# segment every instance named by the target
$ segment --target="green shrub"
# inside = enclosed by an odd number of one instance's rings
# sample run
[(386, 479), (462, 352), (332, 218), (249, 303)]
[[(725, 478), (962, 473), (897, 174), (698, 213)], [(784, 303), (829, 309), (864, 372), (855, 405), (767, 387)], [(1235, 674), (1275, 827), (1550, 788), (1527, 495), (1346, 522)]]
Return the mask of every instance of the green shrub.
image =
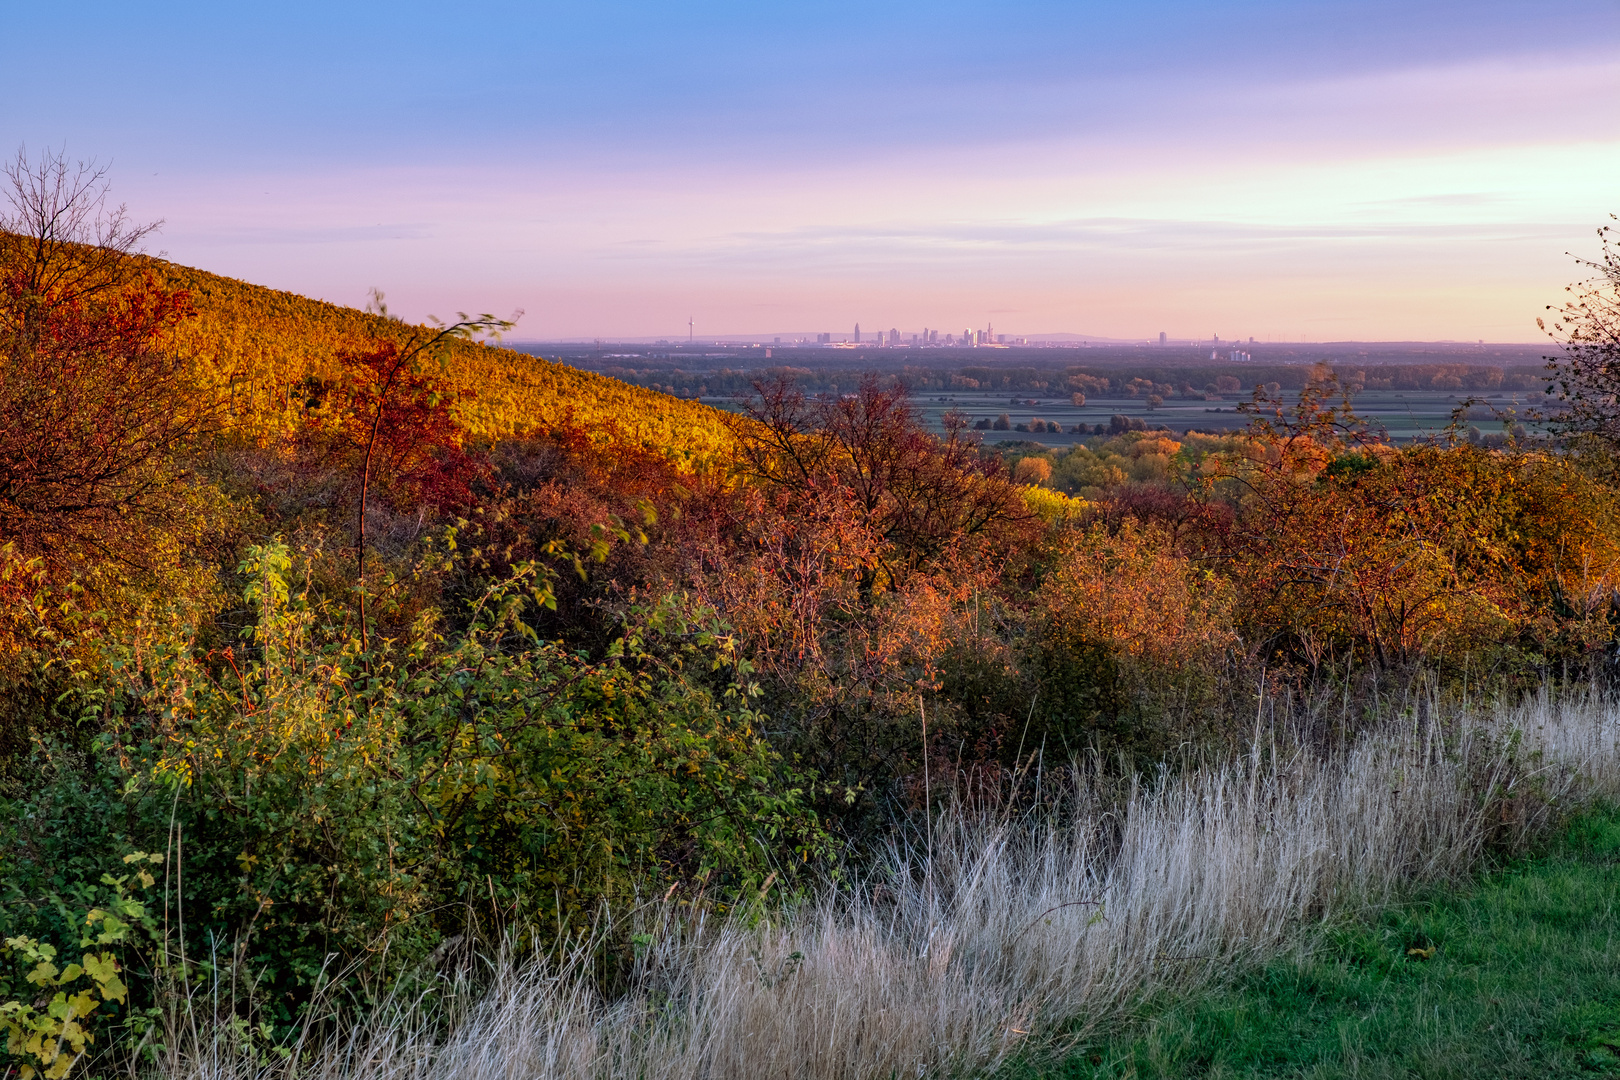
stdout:
[[(292, 553), (274, 544), (249, 553), (245, 599), (254, 615), (239, 647), (201, 651), (184, 638), (132, 642), (109, 665), (116, 676), (87, 691), (90, 717), (102, 731), (89, 755), (45, 753), (38, 792), (4, 809), (0, 838), (17, 862), (12, 891), (42, 896), (90, 879), (118, 851), (134, 846), (175, 852), (174, 908), (192, 954), (242, 964), (255, 975), (273, 1019), (288, 1020), (315, 986), (339, 976), (373, 989), (386, 984), (452, 935), (525, 928), (537, 945), (587, 930), (600, 910), (682, 882), (716, 900), (821, 852), (826, 844), (794, 781), (758, 734), (746, 676), (724, 627), (673, 598), (640, 610), (607, 659), (596, 664), (534, 636), (521, 615), (551, 598), (545, 575), (527, 565), (478, 601), (466, 632), (446, 636), (424, 615), (407, 641), (377, 641), (367, 653), (343, 629), (342, 613), (295, 586)], [(4, 913), (0, 927), (10, 936), (26, 930)], [(717, 693), (699, 686), (698, 675), (727, 686)]]
[[(52, 1080), (66, 1076), (95, 1043), (95, 1028), (115, 1012), (114, 1006), (127, 1004), (128, 988), (120, 977), (123, 968), (114, 950), (155, 933), (156, 923), (141, 894), (157, 881), (145, 865), (164, 862), (164, 855), (133, 852), (121, 860), (129, 870), (121, 876), (103, 872), (101, 903), (80, 911), (59, 904), (69, 923), (60, 950), (50, 942), (22, 936), (6, 936), (0, 958), (22, 969), (0, 971), (0, 1032), (6, 1036), (6, 1054), (17, 1061), (21, 1080), (39, 1076)], [(76, 963), (70, 959), (75, 939), (78, 949), (88, 949)], [(55, 962), (60, 953), (67, 966), (59, 968)]]

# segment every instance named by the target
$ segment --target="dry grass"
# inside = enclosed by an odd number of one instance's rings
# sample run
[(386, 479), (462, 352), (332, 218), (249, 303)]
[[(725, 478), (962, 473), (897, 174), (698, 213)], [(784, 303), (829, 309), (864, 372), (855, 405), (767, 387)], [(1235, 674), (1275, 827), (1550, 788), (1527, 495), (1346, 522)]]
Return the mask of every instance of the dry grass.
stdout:
[(1110, 786), (1077, 767), (1058, 780), (1064, 791), (1035, 817), (960, 810), (936, 820), (931, 844), (895, 845), (876, 874), (836, 886), (792, 910), (717, 918), (656, 906), (637, 915), (635, 931), (649, 935), (628, 993), (603, 1001), (577, 970), (501, 961), (480, 996), (432, 1017), (420, 1007), (395, 1007), (308, 1056), (302, 1068), (252, 1064), (224, 1037), (177, 1038), (161, 1073), (177, 1080), (242, 1080), (294, 1075), (332, 1080), (456, 1077), (549, 1080), (620, 1077), (743, 1080), (949, 1076), (986, 1073), (1015, 1055), (1053, 1053), (1079, 1031), (1117, 1022), (1157, 992), (1185, 993), (1298, 943), (1312, 926), (1385, 901), (1418, 882), (1458, 878), (1475, 870), (1488, 851), (1523, 844), (1561, 807), (1620, 792), (1620, 709), (1594, 699), (1542, 700), (1374, 735), (1333, 756), (1285, 753), (1260, 740), (1245, 758)]

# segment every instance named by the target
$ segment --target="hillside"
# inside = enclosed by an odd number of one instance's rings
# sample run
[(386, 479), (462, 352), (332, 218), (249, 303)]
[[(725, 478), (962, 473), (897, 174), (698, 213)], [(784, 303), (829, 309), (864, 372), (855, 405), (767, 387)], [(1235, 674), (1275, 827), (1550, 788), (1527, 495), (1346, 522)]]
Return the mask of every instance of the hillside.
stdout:
[[(198, 315), (180, 326), (175, 343), (206, 381), (219, 389), (239, 426), (266, 435), (289, 428), (294, 421), (294, 388), (308, 379), (330, 378), (342, 353), (363, 348), (370, 338), (404, 337), (411, 329), (376, 315), (154, 259), (147, 262), (157, 279), (190, 293)], [(457, 407), (459, 421), (477, 437), (504, 438), (570, 421), (604, 442), (622, 441), (670, 455), (686, 469), (701, 470), (729, 456), (732, 436), (719, 410), (508, 349), (456, 342), (446, 352), (443, 380), (463, 397)]]

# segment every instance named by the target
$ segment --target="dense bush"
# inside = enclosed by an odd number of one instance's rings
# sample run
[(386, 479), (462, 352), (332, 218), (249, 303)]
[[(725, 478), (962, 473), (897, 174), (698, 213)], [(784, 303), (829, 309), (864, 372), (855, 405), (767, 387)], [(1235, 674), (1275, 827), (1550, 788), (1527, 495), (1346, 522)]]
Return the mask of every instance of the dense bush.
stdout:
[(1095, 746), (1100, 740), (1150, 756), (1159, 756), (1190, 737), (1207, 738), (1221, 717), (1220, 692), (1229, 652), (1240, 643), (1234, 630), (1233, 592), (1229, 583), (1178, 556), (1163, 525), (1142, 526), (1127, 521), (1112, 529), (1100, 519), (1063, 537), (1035, 600), (1031, 663), (1040, 689), (1039, 721), (1021, 739), (1029, 747), (1031, 737), (1065, 759)]
[[(0, 936), (62, 941), (72, 933), (61, 917), (125, 854), (136, 849), (168, 852), (176, 942), (193, 956), (246, 963), (274, 1016), (289, 1019), (319, 981), (341, 976), (382, 986), (450, 937), (517, 927), (543, 943), (587, 931), (602, 905), (621, 907), (650, 887), (684, 886), (723, 899), (823, 853), (819, 832), (791, 778), (759, 735), (744, 663), (713, 616), (672, 599), (634, 613), (609, 658), (593, 663), (534, 636), (522, 620), (525, 609), (551, 599), (542, 575), (525, 566), (480, 599), (464, 632), (446, 636), (424, 621), (410, 641), (363, 649), (333, 619), (343, 614), (311, 594), (284, 546), (252, 551), (244, 571), (254, 619), (241, 642), (203, 655), (186, 639), (144, 638), (120, 652), (116, 678), (84, 688), (85, 722), (97, 735), (80, 751), (59, 743), (41, 750), (39, 784), (0, 812), (0, 846), (9, 853)], [(693, 667), (730, 685), (717, 697), (686, 675)]]

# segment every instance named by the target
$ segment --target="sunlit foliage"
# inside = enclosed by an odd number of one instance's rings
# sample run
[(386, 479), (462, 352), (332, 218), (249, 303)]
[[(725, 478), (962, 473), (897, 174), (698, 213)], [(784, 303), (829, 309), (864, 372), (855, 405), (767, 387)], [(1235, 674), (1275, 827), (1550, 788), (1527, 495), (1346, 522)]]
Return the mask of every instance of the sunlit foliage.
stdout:
[[(351, 376), (352, 358), (374, 350), (378, 341), (402, 341), (411, 330), (380, 316), (153, 260), (151, 270), (165, 287), (186, 292), (197, 315), (180, 326), (172, 346), (212, 388), (236, 428), (262, 440), (299, 431), (308, 399), (306, 388), (345, 383)], [(624, 442), (671, 456), (686, 469), (702, 469), (724, 461), (732, 444), (730, 430), (717, 410), (493, 345), (458, 341), (445, 350), (440, 369), (431, 373), (454, 398), (455, 421), (474, 439), (491, 440), (542, 433), (554, 426), (576, 426), (598, 443)]]

